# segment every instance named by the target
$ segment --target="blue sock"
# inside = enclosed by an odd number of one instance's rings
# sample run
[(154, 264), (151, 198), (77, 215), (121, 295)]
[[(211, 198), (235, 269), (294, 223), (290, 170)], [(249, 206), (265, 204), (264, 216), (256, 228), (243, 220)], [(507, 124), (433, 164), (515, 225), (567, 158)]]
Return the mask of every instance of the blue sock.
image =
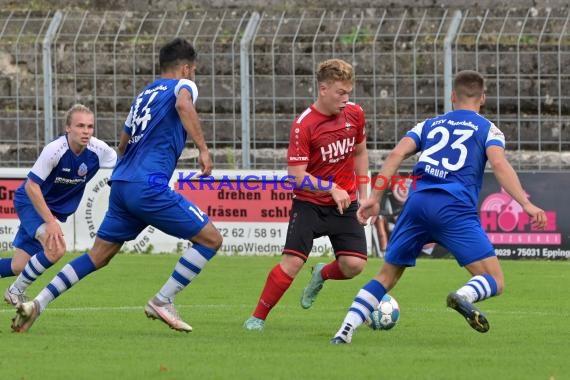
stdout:
[(1, 259), (0, 260), (0, 278), (9, 277), (11, 277), (15, 275), (12, 270), (11, 268), (12, 258), (3, 258)]

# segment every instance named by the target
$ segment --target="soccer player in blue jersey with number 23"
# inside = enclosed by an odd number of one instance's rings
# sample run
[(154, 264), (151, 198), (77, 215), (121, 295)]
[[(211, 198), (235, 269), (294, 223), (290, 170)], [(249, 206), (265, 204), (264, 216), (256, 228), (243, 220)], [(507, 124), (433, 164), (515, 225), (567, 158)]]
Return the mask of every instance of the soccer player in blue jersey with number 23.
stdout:
[[(377, 306), (384, 295), (394, 287), (407, 267), (414, 266), (424, 244), (434, 241), (447, 249), (472, 276), (464, 286), (447, 296), (447, 306), (454, 309), (465, 318), (472, 328), (481, 333), (489, 331), (489, 323), (484, 314), (472, 304), (497, 295), (503, 291), (504, 279), (501, 267), (492, 245), (481, 225), (476, 207), (485, 167), (488, 160), (499, 183), (522, 207), (537, 228), (543, 229), (547, 221), (544, 211), (531, 203), (527, 198), (516, 173), (507, 160), (504, 152), (505, 142), (503, 133), (491, 122), (478, 113), (485, 100), (485, 90), (484, 78), (475, 71), (466, 70), (457, 73), (454, 79), (451, 99), (455, 110), (445, 114), (419, 123), (407, 133), (387, 157), (379, 174), (381, 178), (391, 178), (397, 171), (402, 161), (414, 154), (421, 152), (413, 174), (420, 177), (415, 189), (410, 189), (410, 194), (388, 243), (385, 261), (378, 274), (358, 292), (340, 328), (331, 340), (333, 344), (350, 343), (354, 332)], [(357, 213), (360, 222), (365, 224), (369, 218), (376, 219), (380, 209), (379, 202), (385, 190), (374, 189), (368, 199), (362, 203)]]

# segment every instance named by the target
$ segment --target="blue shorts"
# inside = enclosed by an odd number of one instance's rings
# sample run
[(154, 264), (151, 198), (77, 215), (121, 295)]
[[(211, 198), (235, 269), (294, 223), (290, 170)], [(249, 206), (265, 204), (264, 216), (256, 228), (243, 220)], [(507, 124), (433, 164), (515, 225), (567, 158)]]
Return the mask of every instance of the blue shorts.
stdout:
[(430, 189), (412, 193), (406, 202), (402, 212), (399, 216), (387, 247), (385, 261), (391, 264), (401, 266), (414, 266), (423, 246), (428, 243), (435, 242), (447, 249), (456, 259), (459, 264), (463, 266), (488, 257), (495, 256), (495, 251), (487, 235), (481, 225), (476, 209), (472, 206), (466, 204), (444, 190)]
[(41, 216), (38, 214), (33, 205), (29, 204), (23, 204), (15, 202), (15, 208), (20, 220), (20, 225), (13, 242), (14, 247), (21, 249), (31, 256), (43, 251), (43, 247), (40, 242), (40, 241), (35, 238), (36, 231), (41, 225), (45, 223)]
[(189, 239), (197, 234), (205, 227), (209, 220), (208, 216), (195, 205), (181, 195), (168, 188), (154, 188), (149, 186), (147, 182), (138, 182), (112, 181), (108, 209), (97, 234), (100, 238), (113, 243), (121, 243), (135, 239), (149, 224), (170, 235), (183, 239)]

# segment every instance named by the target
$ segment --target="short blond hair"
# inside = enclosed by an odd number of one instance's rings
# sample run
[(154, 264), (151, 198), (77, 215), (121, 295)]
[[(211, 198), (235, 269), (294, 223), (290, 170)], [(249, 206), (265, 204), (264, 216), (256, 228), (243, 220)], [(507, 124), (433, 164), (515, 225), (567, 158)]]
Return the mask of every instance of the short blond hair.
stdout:
[(353, 69), (352, 65), (345, 61), (340, 59), (331, 59), (323, 61), (319, 65), (316, 74), (317, 82), (321, 83), (322, 82), (354, 81), (354, 76)]
[(74, 113), (79, 112), (93, 114), (93, 111), (88, 107), (82, 104), (77, 103), (79, 104), (75, 104), (66, 112), (65, 117), (65, 125), (70, 127), (71, 123), (72, 117)]

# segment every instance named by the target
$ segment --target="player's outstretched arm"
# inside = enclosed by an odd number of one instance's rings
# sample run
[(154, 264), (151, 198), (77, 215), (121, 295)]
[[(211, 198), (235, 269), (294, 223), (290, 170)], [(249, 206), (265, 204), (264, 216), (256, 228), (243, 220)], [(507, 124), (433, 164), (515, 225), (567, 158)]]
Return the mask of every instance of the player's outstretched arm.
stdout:
[[(416, 143), (411, 137), (404, 137), (389, 154), (384, 162), (380, 171), (378, 174), (379, 178), (384, 178), (390, 180), (395, 175), (403, 161), (416, 153), (417, 149)], [(373, 186), (373, 189), (369, 198), (374, 198), (378, 203), (383, 195), (385, 190), (385, 186)]]
[(503, 148), (498, 146), (489, 146), (486, 151), (489, 163), (491, 164), (494, 174), (498, 182), (513, 199), (521, 205), (526, 213), (531, 217), (531, 221), (535, 224), (537, 228), (542, 229), (546, 226), (547, 219), (544, 211), (529, 201), (517, 175), (515, 171), (506, 158)]
[[(384, 162), (380, 171), (378, 177), (390, 180), (398, 170), (402, 162), (418, 151), (417, 150), (416, 142), (411, 137), (404, 137), (389, 154)], [(373, 217), (369, 222), (374, 223), (380, 210), (379, 202), (383, 195), (385, 190), (385, 186), (376, 186), (372, 184), (373, 189), (368, 199), (362, 202), (357, 212), (357, 218), (361, 224), (366, 224), (369, 218)]]

